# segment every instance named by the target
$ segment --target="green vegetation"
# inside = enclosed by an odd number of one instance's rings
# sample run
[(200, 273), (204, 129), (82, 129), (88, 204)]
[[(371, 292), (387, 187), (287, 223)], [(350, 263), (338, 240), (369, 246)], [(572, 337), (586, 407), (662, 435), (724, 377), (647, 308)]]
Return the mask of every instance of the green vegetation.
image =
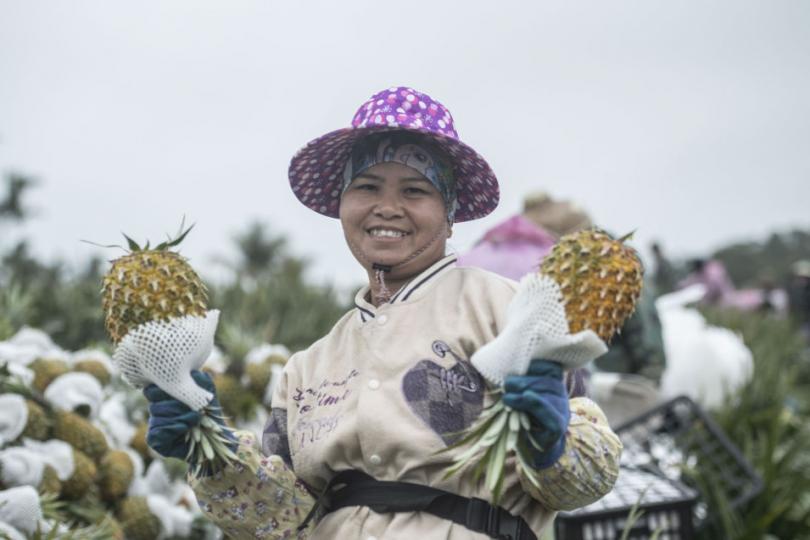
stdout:
[[(750, 382), (713, 415), (723, 429), (763, 478), (765, 488), (747, 507), (733, 513), (721, 493), (712, 492), (710, 509), (720, 518), (716, 527), (705, 531), (704, 538), (724, 538), (744, 540), (758, 540), (769, 534), (776, 538), (810, 538), (810, 398), (810, 359), (806, 346), (792, 321), (761, 314), (730, 311), (706, 310), (705, 315), (711, 324), (727, 327), (740, 333), (754, 355), (754, 373)], [(704, 478), (706, 485), (718, 485)]]

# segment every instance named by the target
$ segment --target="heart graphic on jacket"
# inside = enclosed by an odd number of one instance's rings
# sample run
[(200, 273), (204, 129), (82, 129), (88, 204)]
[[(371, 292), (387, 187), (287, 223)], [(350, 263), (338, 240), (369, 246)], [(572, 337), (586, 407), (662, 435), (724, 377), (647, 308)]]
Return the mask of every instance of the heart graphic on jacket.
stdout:
[(461, 436), (461, 432), (472, 424), (480, 414), (483, 408), (484, 382), (480, 374), (470, 365), (460, 360), (450, 369), (446, 369), (432, 360), (422, 360), (405, 375), (402, 385), (405, 398), (411, 408), (421, 420), (440, 436), (446, 445), (450, 445)]

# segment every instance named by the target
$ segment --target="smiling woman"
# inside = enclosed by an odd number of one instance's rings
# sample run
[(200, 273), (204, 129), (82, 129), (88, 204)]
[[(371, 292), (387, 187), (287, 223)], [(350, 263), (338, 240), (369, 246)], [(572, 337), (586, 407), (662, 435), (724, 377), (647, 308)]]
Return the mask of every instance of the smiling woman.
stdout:
[(445, 255), (446, 239), (451, 235), (451, 225), (448, 221), (446, 206), (439, 191), (423, 176), (414, 176), (414, 169), (397, 162), (385, 162), (373, 166), (353, 179), (343, 194), (340, 207), (340, 218), (346, 240), (354, 255), (368, 273), (371, 290), (371, 301), (376, 307), (390, 299), (392, 290), (397, 290), (413, 277)]
[(189, 479), (203, 510), (231, 538), (409, 538), (444, 540), (503, 538), (535, 540), (552, 521), (556, 511), (585, 505), (607, 493), (616, 477), (620, 444), (598, 407), (588, 399), (566, 395), (561, 366), (541, 359), (533, 360), (534, 371), (515, 380), (515, 408), (526, 411), (547, 448), (537, 450), (530, 474), (540, 482), (533, 484), (514, 460), (506, 467), (499, 505), (492, 504), (493, 496), (483, 480), (470, 469), (448, 478), (444, 471), (465, 448), (448, 448), (494, 399), (469, 358), (502, 331), (517, 283), (480, 269), (457, 267), (455, 256), (445, 254), (445, 245), (455, 223), (483, 217), (496, 207), (499, 195), (496, 177), (484, 159), (459, 139), (447, 108), (412, 88), (398, 87), (379, 92), (361, 106), (350, 126), (313, 140), (293, 157), (289, 170), (290, 185), (300, 201), (314, 211), (340, 220), (347, 245), (368, 276), (368, 283), (355, 296), (355, 306), (321, 340), (290, 358), (272, 398), (272, 414), (259, 445), (253, 433), (237, 432), (236, 452), (244, 465), (228, 467), (210, 477)]

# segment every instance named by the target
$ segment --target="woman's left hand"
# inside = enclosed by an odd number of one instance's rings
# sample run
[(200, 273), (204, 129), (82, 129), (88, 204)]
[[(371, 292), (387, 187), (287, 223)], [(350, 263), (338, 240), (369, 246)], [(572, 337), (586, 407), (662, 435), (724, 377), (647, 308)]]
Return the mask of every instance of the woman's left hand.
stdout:
[(534, 464), (536, 468), (545, 468), (557, 461), (564, 451), (565, 445), (565, 433), (570, 419), (569, 400), (563, 381), (563, 370), (560, 363), (537, 359), (531, 361), (528, 371), (525, 375), (514, 375), (506, 377), (504, 385), (505, 392), (502, 399), (504, 404), (516, 410), (523, 411), (530, 415), (532, 422), (531, 436), (543, 448), (543, 452), (529, 445), (534, 455)]

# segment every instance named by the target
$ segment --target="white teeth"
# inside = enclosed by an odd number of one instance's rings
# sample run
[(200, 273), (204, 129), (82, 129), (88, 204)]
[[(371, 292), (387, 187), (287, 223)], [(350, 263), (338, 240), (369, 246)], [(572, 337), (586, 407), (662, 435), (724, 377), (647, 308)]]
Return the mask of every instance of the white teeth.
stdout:
[(380, 237), (390, 237), (394, 238), (398, 237), (402, 237), (407, 234), (399, 231), (388, 230), (382, 229), (373, 229), (369, 232), (371, 236)]

